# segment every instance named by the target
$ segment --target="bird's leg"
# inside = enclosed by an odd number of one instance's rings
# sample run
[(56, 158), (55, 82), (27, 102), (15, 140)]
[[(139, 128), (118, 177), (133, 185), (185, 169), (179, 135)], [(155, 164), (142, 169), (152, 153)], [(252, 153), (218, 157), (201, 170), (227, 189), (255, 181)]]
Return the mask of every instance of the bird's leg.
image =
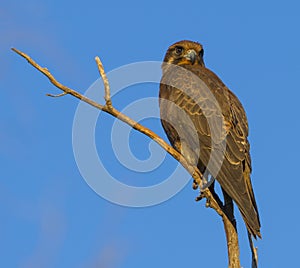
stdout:
[(214, 198), (217, 202), (220, 207), (223, 208), (223, 203), (216, 192), (215, 191), (214, 187), (215, 185), (215, 179), (209, 187), (209, 189), (212, 194)]
[(224, 189), (222, 187), (222, 190), (224, 198), (224, 203), (223, 210), (226, 215), (231, 222), (235, 229), (236, 231), (236, 221), (234, 215), (234, 209), (233, 202), (232, 198), (228, 195)]
[[(214, 189), (215, 181), (215, 179), (209, 187), (208, 187), (211, 193), (218, 204), (220, 208), (223, 208), (224, 207), (223, 203), (217, 194)], [(202, 192), (196, 199), (196, 201), (200, 201), (204, 196), (203, 197)]]

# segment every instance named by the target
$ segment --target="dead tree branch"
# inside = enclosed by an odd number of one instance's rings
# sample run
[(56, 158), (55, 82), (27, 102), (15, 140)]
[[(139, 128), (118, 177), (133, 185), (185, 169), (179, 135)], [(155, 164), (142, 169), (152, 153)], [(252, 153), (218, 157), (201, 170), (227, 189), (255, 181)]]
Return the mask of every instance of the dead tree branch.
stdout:
[[(46, 76), (54, 86), (63, 91), (63, 93), (55, 95), (51, 94), (47, 94), (47, 96), (54, 97), (60, 97), (66, 95), (71, 95), (80, 100), (117, 118), (130, 126), (136, 130), (144, 134), (161, 146), (166, 151), (179, 162), (192, 176), (196, 185), (198, 185), (202, 190), (202, 175), (198, 168), (190, 165), (186, 159), (182, 155), (150, 129), (143, 126), (130, 118), (113, 107), (111, 99), (109, 83), (104, 70), (103, 65), (99, 57), (95, 57), (99, 72), (104, 84), (105, 90), (105, 105), (102, 105), (88, 98), (76, 91), (64, 85), (57, 81), (47, 68), (42, 67), (26, 54), (16, 48), (12, 48), (13, 51), (27, 60), (29, 64), (30, 64), (40, 72)], [(227, 243), (229, 268), (240, 268), (238, 237), (236, 230), (224, 212), (217, 202), (208, 188), (206, 188), (200, 192), (200, 198), (206, 198), (206, 207), (209, 207), (215, 210), (222, 218), (226, 235)]]

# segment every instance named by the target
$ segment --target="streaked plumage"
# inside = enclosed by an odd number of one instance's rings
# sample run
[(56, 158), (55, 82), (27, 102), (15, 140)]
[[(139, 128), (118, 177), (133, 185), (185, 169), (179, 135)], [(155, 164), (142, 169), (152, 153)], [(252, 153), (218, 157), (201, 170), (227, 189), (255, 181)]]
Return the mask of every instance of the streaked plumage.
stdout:
[[(261, 237), (259, 216), (250, 178), (251, 169), (250, 148), (248, 140), (248, 124), (245, 112), (239, 100), (223, 83), (214, 73), (205, 67), (203, 60), (203, 48), (199, 43), (188, 41), (181, 41), (170, 46), (165, 56), (163, 66), (163, 76), (161, 80), (159, 96), (160, 100), (160, 109), (163, 127), (173, 147), (182, 153), (192, 164), (197, 165), (200, 171), (206, 174), (210, 173), (221, 185), (225, 199), (232, 198), (237, 205), (243, 217), (249, 232), (255, 237)], [(221, 159), (209, 159), (212, 152), (224, 156), (219, 171), (217, 166)], [(195, 127), (196, 133), (191, 130)], [(174, 104), (181, 108), (176, 108)]]

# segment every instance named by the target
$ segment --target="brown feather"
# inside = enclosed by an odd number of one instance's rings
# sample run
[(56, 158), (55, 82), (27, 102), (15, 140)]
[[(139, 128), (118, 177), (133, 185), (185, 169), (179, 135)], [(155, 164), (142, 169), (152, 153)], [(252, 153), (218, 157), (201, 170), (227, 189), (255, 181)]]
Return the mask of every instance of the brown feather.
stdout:
[[(178, 150), (194, 164), (198, 165), (199, 169), (208, 168), (208, 170), (216, 179), (229, 196), (235, 201), (243, 217), (249, 232), (255, 237), (260, 236), (260, 221), (250, 177), (251, 170), (250, 147), (248, 140), (248, 124), (245, 112), (239, 100), (223, 83), (215, 74), (204, 66), (203, 59), (198, 60), (195, 64), (179, 64), (180, 58), (175, 55), (174, 48), (180, 44), (185, 50), (194, 49), (198, 53), (203, 49), (201, 45), (194, 42), (184, 41), (176, 43), (170, 47), (165, 56), (163, 67), (163, 74), (160, 86), (160, 110), (163, 127), (173, 147)], [(224, 155), (224, 159), (210, 159), (213, 152)], [(213, 170), (219, 165), (220, 169), (217, 173)]]

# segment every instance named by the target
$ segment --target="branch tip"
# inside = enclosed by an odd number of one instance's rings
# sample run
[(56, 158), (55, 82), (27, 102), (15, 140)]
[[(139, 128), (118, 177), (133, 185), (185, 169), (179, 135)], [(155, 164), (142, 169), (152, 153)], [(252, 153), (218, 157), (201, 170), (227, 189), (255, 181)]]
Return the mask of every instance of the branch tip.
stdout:
[(56, 98), (64, 96), (68, 94), (67, 92), (64, 92), (60, 94), (53, 94), (47, 93), (46, 96)]
[(13, 47), (10, 49), (19, 55), (27, 59), (30, 58), (28, 56), (19, 50)]
[(102, 79), (104, 84), (105, 94), (106, 107), (109, 109), (113, 109), (112, 104), (110, 93), (110, 86), (105, 72), (104, 69), (103, 65), (99, 57), (97, 56), (96, 55), (95, 59), (98, 69), (100, 75)]

